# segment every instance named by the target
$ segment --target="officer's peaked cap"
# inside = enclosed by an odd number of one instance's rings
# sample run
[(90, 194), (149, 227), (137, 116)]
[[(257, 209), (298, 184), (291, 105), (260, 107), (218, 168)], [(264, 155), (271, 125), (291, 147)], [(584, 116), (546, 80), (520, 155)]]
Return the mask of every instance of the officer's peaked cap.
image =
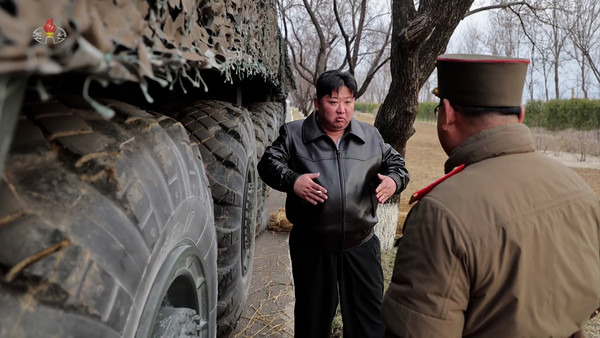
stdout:
[(471, 54), (446, 54), (438, 56), (437, 61), (438, 86), (434, 91), (435, 95), (443, 99), (447, 99), (452, 103), (465, 106), (494, 107), (520, 107), (522, 100), (522, 94), (529, 60), (525, 59)]

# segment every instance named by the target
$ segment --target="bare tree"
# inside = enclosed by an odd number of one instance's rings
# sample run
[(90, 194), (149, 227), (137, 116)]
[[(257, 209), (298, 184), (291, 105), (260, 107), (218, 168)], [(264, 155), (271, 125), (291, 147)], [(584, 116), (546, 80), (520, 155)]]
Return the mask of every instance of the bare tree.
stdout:
[(280, 0), (279, 5), (284, 28), (284, 34), (290, 48), (293, 65), (302, 81), (313, 84), (321, 73), (330, 68), (347, 69), (356, 77), (359, 83), (359, 88), (356, 94), (357, 98), (364, 94), (376, 74), (389, 60), (389, 49), (391, 36), (390, 13), (376, 8), (374, 1), (360, 0), (341, 1), (311, 0)]
[[(312, 10), (313, 7), (325, 7), (331, 4), (326, 0), (319, 0), (289, 1), (281, 0), (278, 4), (280, 10), (285, 39), (289, 47), (292, 59), (292, 63), (297, 76), (297, 91), (293, 93), (294, 104), (306, 115), (310, 110), (313, 95), (311, 89), (318, 75), (326, 69), (326, 61), (329, 56), (334, 45), (339, 38), (334, 30), (335, 24), (335, 18), (330, 11), (320, 11), (316, 13)], [(315, 26), (312, 22), (322, 22)], [(306, 7), (312, 8), (307, 11)]]
[(432, 92), (436, 85), (437, 79), (437, 78), (436, 74), (432, 74), (432, 76), (422, 85), (420, 90), (419, 93), (419, 102), (432, 102), (438, 100), (438, 99)]
[(492, 55), (501, 55), (505, 56), (518, 57), (520, 53), (520, 45), (523, 40), (524, 42), (524, 34), (519, 17), (515, 16), (508, 8), (505, 8), (494, 12), (490, 17), (490, 28), (484, 43)]
[(482, 30), (475, 24), (471, 23), (464, 30), (459, 41), (454, 44), (453, 48), (450, 46), (447, 48), (450, 49), (454, 49), (461, 53), (474, 54), (481, 54), (485, 52), (484, 43), (485, 38)]
[(388, 64), (375, 74), (371, 83), (364, 94), (360, 97), (365, 102), (382, 103), (384, 100), (389, 88), (389, 84), (391, 81), (391, 75), (389, 71)]
[(597, 0), (579, 0), (575, 2), (573, 12), (569, 17), (570, 22), (568, 35), (574, 47), (574, 56), (578, 62), (581, 73), (581, 87), (585, 97), (587, 98), (586, 79), (586, 65), (589, 67), (598, 82), (600, 83), (600, 72), (599, 67), (600, 53), (594, 53), (600, 51), (600, 22), (598, 18), (600, 15), (600, 5)]
[(534, 87), (535, 85), (533, 73), (533, 68), (534, 70), (533, 64), (536, 52), (535, 46), (531, 45), (530, 57), (531, 59), (532, 66), (528, 68), (529, 74), (529, 79), (527, 85), (530, 97), (530, 101), (534, 101)]
[[(356, 94), (357, 98), (362, 96), (373, 79), (374, 75), (389, 61), (389, 49), (391, 34), (391, 26), (389, 23), (389, 11), (382, 14), (375, 14), (375, 8), (371, 7), (369, 12), (367, 0), (360, 0), (344, 1), (334, 0), (333, 4), (337, 22), (343, 38), (345, 50), (344, 63), (337, 68), (343, 69), (347, 65), (350, 73), (357, 76), (357, 67), (364, 63), (366, 66), (366, 73), (362, 82)], [(376, 4), (372, 0), (369, 4)]]
[[(469, 10), (474, 0), (457, 0), (439, 1), (427, 0), (416, 3), (412, 0), (392, 0), (393, 29), (392, 34), (392, 53), (391, 70), (392, 80), (388, 94), (380, 107), (374, 124), (379, 130), (385, 140), (401, 153), (405, 154), (407, 141), (414, 133), (413, 125), (417, 112), (419, 91), (426, 82), (435, 68), (436, 57), (444, 53), (450, 38), (460, 21), (465, 17), (484, 11), (511, 7), (516, 14), (526, 9), (534, 9), (527, 1), (509, 2), (504, 2)], [(396, 196), (394, 202), (398, 201)]]
[(568, 36), (567, 32), (568, 28), (564, 26), (567, 21), (567, 7), (570, 2), (555, 0), (543, 0), (540, 5), (546, 9), (538, 13), (539, 21), (544, 24), (547, 44), (543, 47), (550, 51), (552, 59), (550, 61), (553, 69), (555, 98), (560, 100), (560, 92), (559, 81), (560, 67), (564, 60), (564, 49)]
[(587, 85), (588, 71), (587, 62), (585, 57), (581, 51), (576, 47), (573, 42), (573, 48), (567, 52), (573, 59), (577, 64), (579, 72), (577, 79), (578, 84), (582, 92), (584, 99), (588, 99), (588, 92)]
[(546, 48), (547, 43), (545, 38), (546, 34), (542, 27), (542, 25), (546, 24), (533, 15), (525, 16), (523, 22), (524, 30), (530, 43), (531, 50), (530, 55), (531, 64), (530, 71), (530, 81), (529, 88), (532, 101), (534, 89), (533, 87), (534, 79), (534, 71), (541, 75), (543, 80), (543, 92), (545, 100), (549, 101), (549, 87), (552, 64), (552, 53), (550, 48)]
[(444, 1), (422, 0), (416, 5), (413, 0), (393, 0), (392, 5), (393, 25), (391, 55), (392, 59), (391, 66), (392, 80), (389, 92), (376, 117), (375, 125), (380, 131), (385, 140), (393, 146), (404, 155), (407, 140), (414, 132), (413, 125), (417, 110), (419, 89), (427, 80), (435, 67), (436, 57), (444, 52), (451, 36), (458, 24), (464, 17), (481, 11), (514, 6), (519, 7), (527, 6), (527, 2), (501, 3), (468, 11), (474, 0), (452, 0)]
[(311, 111), (313, 107), (314, 87), (312, 83), (307, 81), (302, 78), (297, 78), (296, 83), (296, 90), (291, 93), (294, 104), (300, 111), (304, 116)]
[(424, 1), (420, 1), (416, 9), (414, 0), (392, 0), (393, 29), (392, 33), (391, 64), (392, 80), (388, 95), (381, 106), (376, 118), (375, 123), (385, 140), (404, 155), (407, 140), (414, 132), (413, 125), (417, 111), (419, 90), (434, 69), (436, 56), (444, 52), (451, 36), (460, 21), (466, 14), (474, 0)]
[[(384, 139), (403, 155), (405, 154), (407, 141), (415, 132), (413, 126), (417, 114), (419, 91), (427, 81), (435, 67), (436, 57), (444, 52), (453, 33), (459, 23), (464, 17), (483, 10), (513, 6), (525, 6), (526, 2), (498, 4), (468, 12), (474, 0), (449, 0), (445, 1), (423, 0), (416, 2), (412, 0), (392, 0), (392, 25), (391, 70), (392, 80), (388, 94), (380, 108), (375, 120), (375, 125), (379, 130)], [(389, 227), (388, 223), (397, 224), (397, 213), (400, 196), (395, 194), (386, 207), (380, 209), (378, 215), (386, 215), (385, 220), (392, 219), (387, 223), (382, 224), (384, 228)]]
[[(562, 1), (553, 0), (538, 0), (532, 3), (537, 10), (533, 13), (525, 11), (529, 17), (516, 16), (521, 20), (524, 33), (531, 45), (530, 56), (532, 63), (531, 75), (534, 70), (543, 77), (544, 95), (546, 100), (550, 99), (548, 86), (552, 82), (554, 89), (554, 98), (560, 98), (560, 88), (561, 66), (573, 60), (579, 71), (577, 79), (585, 98), (587, 96), (589, 81), (587, 75), (590, 71), (594, 74), (594, 60), (598, 60), (600, 54), (596, 52), (600, 46), (598, 38), (600, 24), (596, 18), (600, 13), (600, 5), (594, 0)], [(533, 76), (530, 76), (530, 86), (533, 82)], [(590, 58), (585, 57), (586, 53), (590, 54)], [(530, 87), (530, 91), (534, 88)]]

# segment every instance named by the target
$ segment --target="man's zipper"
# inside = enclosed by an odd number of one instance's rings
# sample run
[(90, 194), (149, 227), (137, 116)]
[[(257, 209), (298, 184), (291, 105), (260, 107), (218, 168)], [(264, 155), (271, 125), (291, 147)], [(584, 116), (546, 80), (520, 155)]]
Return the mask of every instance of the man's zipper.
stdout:
[[(341, 153), (340, 149), (336, 145), (336, 150), (340, 182), (341, 200), (342, 205), (341, 210), (341, 218), (340, 216), (341, 222), (340, 226), (341, 228), (341, 237), (340, 248), (339, 252), (343, 250), (343, 246), (345, 239), (345, 200), (345, 188), (343, 183), (344, 179), (342, 163), (341, 158)], [(341, 147), (341, 141), (340, 144)]]

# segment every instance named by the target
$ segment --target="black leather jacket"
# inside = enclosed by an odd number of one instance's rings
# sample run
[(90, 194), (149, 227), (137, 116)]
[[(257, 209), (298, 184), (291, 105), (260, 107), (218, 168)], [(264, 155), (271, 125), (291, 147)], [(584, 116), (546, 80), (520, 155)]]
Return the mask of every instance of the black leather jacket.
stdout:
[[(351, 120), (341, 141), (338, 150), (332, 139), (328, 137), (320, 126), (314, 112), (304, 120), (290, 122), (281, 127), (278, 138), (267, 148), (258, 165), (259, 174), (263, 181), (276, 190), (287, 192), (286, 207), (286, 216), (293, 225), (293, 232), (307, 239), (309, 243), (332, 250), (346, 250), (362, 244), (372, 236), (373, 228), (377, 222), (376, 210), (378, 206), (375, 190), (381, 181), (377, 178), (377, 172), (388, 176), (396, 182), (396, 194), (405, 189), (409, 176), (404, 160), (389, 144), (385, 143), (377, 129), (370, 125), (356, 120)], [(319, 172), (320, 176), (314, 181), (327, 189), (328, 200), (315, 206), (298, 197), (293, 191), (295, 180), (302, 174)]]

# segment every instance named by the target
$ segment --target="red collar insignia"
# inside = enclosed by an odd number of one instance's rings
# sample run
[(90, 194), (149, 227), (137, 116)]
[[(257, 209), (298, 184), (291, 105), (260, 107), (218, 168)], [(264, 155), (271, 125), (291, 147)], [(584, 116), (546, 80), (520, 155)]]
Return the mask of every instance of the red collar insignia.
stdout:
[(450, 177), (458, 173), (464, 169), (465, 165), (466, 164), (461, 164), (461, 165), (455, 168), (450, 172), (426, 187), (412, 194), (412, 195), (409, 201), (409, 205), (419, 200), (425, 196), (428, 193), (436, 186)]

